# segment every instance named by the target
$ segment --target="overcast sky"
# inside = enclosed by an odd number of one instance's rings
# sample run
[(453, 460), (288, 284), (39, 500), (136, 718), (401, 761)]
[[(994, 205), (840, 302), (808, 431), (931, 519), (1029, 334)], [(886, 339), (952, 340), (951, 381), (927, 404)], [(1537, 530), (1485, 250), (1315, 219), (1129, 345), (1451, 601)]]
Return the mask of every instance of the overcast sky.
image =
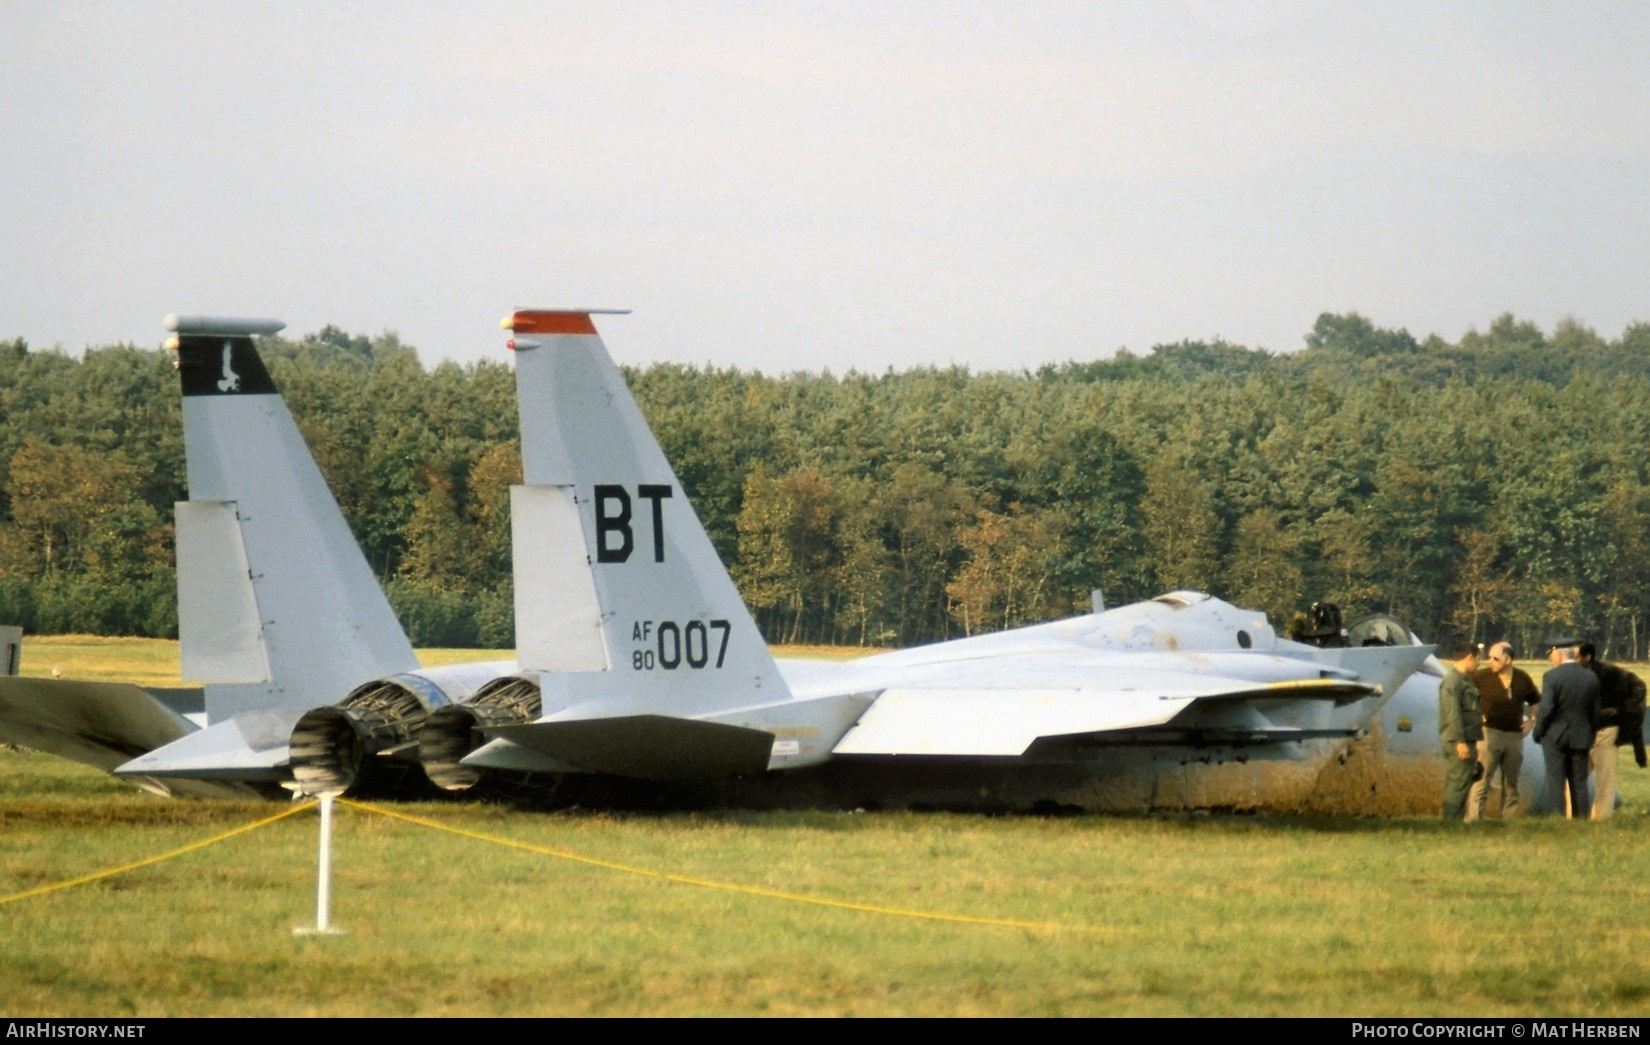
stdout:
[(33, 346), (160, 342), (167, 311), (275, 315), (297, 336), (333, 323), (353, 333), (396, 332), (428, 362), (504, 357), (497, 321), (514, 306), (631, 307), (601, 326), (621, 362), (671, 360), (783, 371), (959, 364), (998, 370), (1211, 337), (1274, 350), (1297, 349), (1319, 312), (1361, 311), (1378, 324), (1453, 339), (1509, 310), (1546, 328), (1572, 315), (1611, 339), (1650, 314), (1650, 16), (1646, 3), (832, 2), (824, 3), (405, 3), (5, 0), (0, 18), (0, 338), (26, 337)]

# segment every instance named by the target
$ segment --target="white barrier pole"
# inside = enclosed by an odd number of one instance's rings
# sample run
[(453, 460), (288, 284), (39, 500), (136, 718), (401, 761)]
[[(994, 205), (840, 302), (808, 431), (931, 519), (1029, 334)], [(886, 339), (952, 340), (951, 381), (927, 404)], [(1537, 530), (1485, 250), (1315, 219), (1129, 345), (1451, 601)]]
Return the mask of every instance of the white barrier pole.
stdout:
[(325, 933), (329, 931), (330, 874), (333, 798), (329, 792), (320, 798), (320, 828), (317, 909), (317, 933)]
[(301, 935), (336, 935), (342, 931), (330, 927), (330, 872), (333, 804), (334, 794), (328, 793), (320, 796), (319, 801), (320, 811), (319, 828), (317, 900), (316, 924), (314, 928), (304, 927), (296, 928), (294, 932)]

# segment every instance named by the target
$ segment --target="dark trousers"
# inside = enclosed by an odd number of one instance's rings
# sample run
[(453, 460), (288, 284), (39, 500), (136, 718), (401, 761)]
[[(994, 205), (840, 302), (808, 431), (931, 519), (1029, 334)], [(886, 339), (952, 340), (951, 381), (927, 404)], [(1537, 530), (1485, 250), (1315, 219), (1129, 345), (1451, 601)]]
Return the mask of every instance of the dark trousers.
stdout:
[(1565, 815), (1566, 789), (1569, 797), (1570, 818), (1587, 819), (1592, 805), (1588, 790), (1589, 760), (1589, 749), (1562, 748), (1555, 743), (1544, 741), (1542, 747), (1546, 765), (1547, 791), (1546, 798), (1552, 815)]

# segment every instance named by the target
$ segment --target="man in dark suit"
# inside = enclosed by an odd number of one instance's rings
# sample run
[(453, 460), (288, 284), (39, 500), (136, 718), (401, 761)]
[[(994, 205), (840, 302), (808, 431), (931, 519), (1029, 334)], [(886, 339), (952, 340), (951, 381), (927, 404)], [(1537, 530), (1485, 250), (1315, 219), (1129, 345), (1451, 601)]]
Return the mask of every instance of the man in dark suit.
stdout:
[(1589, 761), (1590, 777), (1593, 789), (1592, 820), (1603, 820), (1613, 815), (1616, 803), (1617, 745), (1632, 742), (1639, 767), (1646, 766), (1645, 746), (1642, 735), (1642, 722), (1646, 690), (1645, 683), (1636, 675), (1619, 666), (1597, 658), (1594, 643), (1584, 642), (1579, 645), (1577, 662), (1597, 675), (1600, 685), (1600, 709), (1598, 727)]
[(1591, 805), (1587, 789), (1589, 756), (1598, 726), (1600, 690), (1597, 676), (1576, 662), (1578, 638), (1548, 639), (1548, 660), (1552, 667), (1543, 678), (1540, 707), (1532, 737), (1542, 745), (1547, 771), (1547, 791), (1554, 812), (1564, 808), (1566, 785), (1569, 797), (1568, 814), (1571, 818), (1587, 818)]

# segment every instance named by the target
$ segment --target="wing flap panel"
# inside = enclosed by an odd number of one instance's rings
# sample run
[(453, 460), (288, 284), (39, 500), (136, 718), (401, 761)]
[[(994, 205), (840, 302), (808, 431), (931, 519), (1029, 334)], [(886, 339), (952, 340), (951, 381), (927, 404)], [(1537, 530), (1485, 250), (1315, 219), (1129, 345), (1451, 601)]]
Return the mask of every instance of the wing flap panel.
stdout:
[(1175, 687), (1160, 685), (1138, 689), (938, 689), (896, 688), (885, 691), (832, 751), (839, 755), (1020, 756), (1042, 738), (1166, 727), (1197, 703), (1226, 705), (1237, 701), (1294, 699), (1342, 701), (1371, 695), (1373, 686), (1345, 680), (1315, 679), (1257, 684), (1251, 681), (1196, 676)]
[(882, 694), (860, 720), (832, 750), (837, 755), (942, 755), (1019, 756), (1042, 736), (1134, 728), (1162, 724), (1181, 711), (1191, 698), (1166, 699), (1154, 694), (1126, 693), (1100, 693), (1085, 690), (893, 689)]

